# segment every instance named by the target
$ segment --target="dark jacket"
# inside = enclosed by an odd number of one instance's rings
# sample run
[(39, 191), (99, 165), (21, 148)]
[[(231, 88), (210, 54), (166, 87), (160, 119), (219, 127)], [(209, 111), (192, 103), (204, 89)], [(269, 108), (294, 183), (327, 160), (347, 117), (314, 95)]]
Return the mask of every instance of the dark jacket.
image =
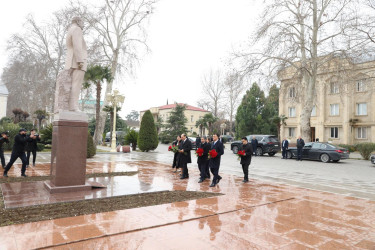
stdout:
[(183, 141), (181, 141), (179, 148), (181, 151), (183, 148), (184, 152), (183, 153), (179, 153), (179, 158), (180, 165), (187, 164), (187, 163), (191, 163), (191, 152), (192, 146), (191, 141), (187, 138), (185, 142)]
[(4, 149), (2, 148), (4, 143), (9, 143), (9, 139), (5, 138), (1, 136), (0, 137), (0, 150)]
[(224, 153), (224, 148), (222, 142), (218, 141), (214, 142), (211, 143), (211, 150), (215, 149), (218, 154), (215, 158), (211, 158), (209, 162), (210, 169), (211, 168), (216, 168), (220, 167), (221, 155), (225, 154)]
[(258, 144), (258, 140), (256, 139), (251, 139), (251, 144), (253, 148), (253, 150), (257, 148)]
[(201, 145), (201, 137), (198, 136), (196, 139), (196, 148), (199, 148)]
[(288, 140), (283, 140), (281, 144), (283, 150), (286, 149), (288, 149), (289, 145), (289, 144)]
[(202, 156), (198, 156), (197, 158), (197, 162), (198, 164), (202, 164), (207, 163), (208, 159), (208, 155), (210, 148), (211, 150), (211, 146), (210, 144), (205, 142), (206, 143), (201, 144), (200, 147), (201, 148), (205, 151), (204, 152)]
[(246, 151), (245, 152), (245, 156), (241, 156), (241, 159), (240, 164), (246, 165), (250, 165), (251, 161), (251, 159), (253, 152), (252, 145), (248, 143), (246, 145), (242, 145), (242, 150)]
[(297, 139), (297, 148), (303, 148), (305, 144), (304, 140), (301, 138), (302, 139)]
[(31, 141), (28, 141), (26, 145), (26, 150), (29, 151), (36, 151), (37, 149), (37, 142), (40, 142), (40, 138), (39, 135), (35, 138), (37, 139), (34, 139), (30, 138)]
[(27, 142), (31, 141), (33, 139), (29, 138), (26, 134), (24, 135), (18, 134), (15, 136), (13, 150), (12, 152), (18, 152), (16, 153), (25, 152), (25, 149)]

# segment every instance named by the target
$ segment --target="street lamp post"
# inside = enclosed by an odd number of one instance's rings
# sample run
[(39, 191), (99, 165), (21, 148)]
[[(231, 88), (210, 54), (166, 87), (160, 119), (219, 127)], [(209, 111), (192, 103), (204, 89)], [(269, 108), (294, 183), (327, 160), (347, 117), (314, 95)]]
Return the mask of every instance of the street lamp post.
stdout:
[(220, 126), (221, 130), (221, 134), (224, 135), (225, 127), (226, 129), (226, 124), (224, 123), (223, 122)]
[(111, 103), (112, 103), (114, 111), (113, 109), (114, 114), (113, 121), (112, 142), (111, 140), (111, 152), (116, 152), (116, 113), (117, 105), (122, 105), (122, 102), (123, 104), (125, 98), (123, 95), (119, 94), (119, 91), (114, 89), (113, 94), (107, 94), (107, 100)]

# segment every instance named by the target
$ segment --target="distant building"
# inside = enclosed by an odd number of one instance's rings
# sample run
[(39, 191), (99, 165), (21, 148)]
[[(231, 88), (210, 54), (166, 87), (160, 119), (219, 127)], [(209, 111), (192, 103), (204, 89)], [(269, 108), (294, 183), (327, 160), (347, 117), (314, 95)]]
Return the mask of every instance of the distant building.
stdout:
[[(91, 96), (90, 95), (88, 99), (83, 99), (79, 100), (79, 107), (82, 111), (88, 115), (88, 119), (90, 120), (96, 116), (96, 99)], [(102, 108), (103, 102), (104, 101), (100, 101), (100, 104)]]
[(4, 117), (6, 116), (7, 106), (7, 101), (9, 93), (7, 88), (6, 85), (2, 84), (0, 84), (0, 118)]
[[(198, 120), (204, 116), (206, 114), (210, 112), (208, 111), (200, 108), (185, 104), (181, 103), (178, 103), (178, 105), (186, 105), (185, 116), (187, 118), (187, 122), (185, 125), (188, 129), (189, 134), (193, 134), (194, 132), (198, 134), (200, 129), (195, 126), (197, 120)], [(171, 112), (177, 105), (176, 102), (175, 104), (171, 104), (157, 107), (154, 107), (149, 109), (153, 115), (154, 121), (157, 121), (159, 117), (163, 120), (163, 124), (166, 124), (166, 122)], [(140, 119), (141, 121), (144, 114), (147, 110), (145, 110), (140, 112)], [(163, 128), (159, 131), (159, 132), (163, 131)]]
[[(335, 144), (354, 144), (364, 142), (375, 142), (375, 61), (368, 61), (359, 63), (337, 58), (328, 62), (320, 68), (318, 72), (314, 102), (310, 120), (311, 132), (311, 140), (319, 139), (319, 141), (329, 141)], [(278, 75), (281, 82), (279, 98), (279, 114), (287, 116), (286, 125), (281, 127), (280, 134), (282, 138), (286, 137), (294, 141), (301, 133), (300, 118), (302, 110), (302, 103), (304, 99), (300, 75), (294, 68), (290, 67), (280, 71)]]
[(129, 128), (130, 129), (132, 129), (138, 132), (140, 127), (140, 122), (138, 121), (132, 121), (126, 120), (125, 122)]

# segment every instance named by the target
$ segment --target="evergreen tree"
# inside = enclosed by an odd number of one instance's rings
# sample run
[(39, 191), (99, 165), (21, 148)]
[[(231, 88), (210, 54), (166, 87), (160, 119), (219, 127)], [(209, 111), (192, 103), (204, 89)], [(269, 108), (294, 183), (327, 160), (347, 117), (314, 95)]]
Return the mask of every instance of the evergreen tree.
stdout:
[(138, 139), (138, 146), (140, 150), (144, 152), (144, 151), (148, 152), (149, 150), (153, 150), (157, 148), (158, 144), (158, 138), (156, 129), (153, 117), (150, 111), (148, 111), (150, 110), (146, 111), (142, 118)]
[(96, 146), (94, 144), (93, 138), (90, 133), (91, 132), (88, 132), (87, 143), (87, 158), (92, 158), (96, 153)]
[(162, 133), (170, 139), (174, 139), (179, 135), (183, 134), (184, 133), (186, 134), (188, 130), (186, 126), (185, 125), (187, 122), (187, 118), (186, 118), (184, 113), (186, 109), (186, 105), (179, 105), (177, 104), (176, 106), (171, 112), (166, 122), (167, 122), (165, 126), (166, 130)]

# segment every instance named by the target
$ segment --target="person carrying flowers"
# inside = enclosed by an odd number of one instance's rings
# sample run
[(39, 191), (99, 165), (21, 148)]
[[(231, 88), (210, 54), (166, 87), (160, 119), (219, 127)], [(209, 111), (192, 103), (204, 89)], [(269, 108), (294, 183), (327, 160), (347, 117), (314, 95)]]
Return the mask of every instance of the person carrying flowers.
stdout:
[(208, 157), (209, 151), (211, 147), (209, 143), (206, 142), (206, 137), (202, 135), (201, 140), (200, 146), (196, 151), (198, 167), (200, 172), (200, 178), (198, 182), (198, 183), (202, 183), (207, 177), (209, 180), (210, 176), (208, 166)]
[(224, 153), (224, 148), (222, 143), (219, 139), (220, 135), (218, 134), (214, 134), (213, 137), (213, 141), (211, 145), (211, 149), (209, 152), (209, 165), (211, 172), (213, 175), (213, 179), (211, 184), (210, 187), (214, 187), (215, 185), (219, 183), (222, 178), (219, 174), (219, 172), (221, 157)]
[(247, 137), (243, 137), (242, 140), (242, 150), (238, 151), (238, 155), (239, 155), (241, 159), (240, 163), (242, 166), (243, 171), (244, 175), (244, 179), (243, 182), (245, 183), (249, 181), (248, 178), (248, 172), (249, 166), (251, 162), (251, 158), (253, 153), (253, 149), (251, 144), (248, 143), (248, 141)]
[(172, 168), (176, 168), (174, 172), (178, 172), (177, 171), (179, 167), (179, 155), (178, 148), (181, 141), (181, 138), (178, 134), (176, 141), (173, 142), (171, 146), (170, 146), (168, 150), (173, 152), (174, 154), (173, 162), (172, 164)]

